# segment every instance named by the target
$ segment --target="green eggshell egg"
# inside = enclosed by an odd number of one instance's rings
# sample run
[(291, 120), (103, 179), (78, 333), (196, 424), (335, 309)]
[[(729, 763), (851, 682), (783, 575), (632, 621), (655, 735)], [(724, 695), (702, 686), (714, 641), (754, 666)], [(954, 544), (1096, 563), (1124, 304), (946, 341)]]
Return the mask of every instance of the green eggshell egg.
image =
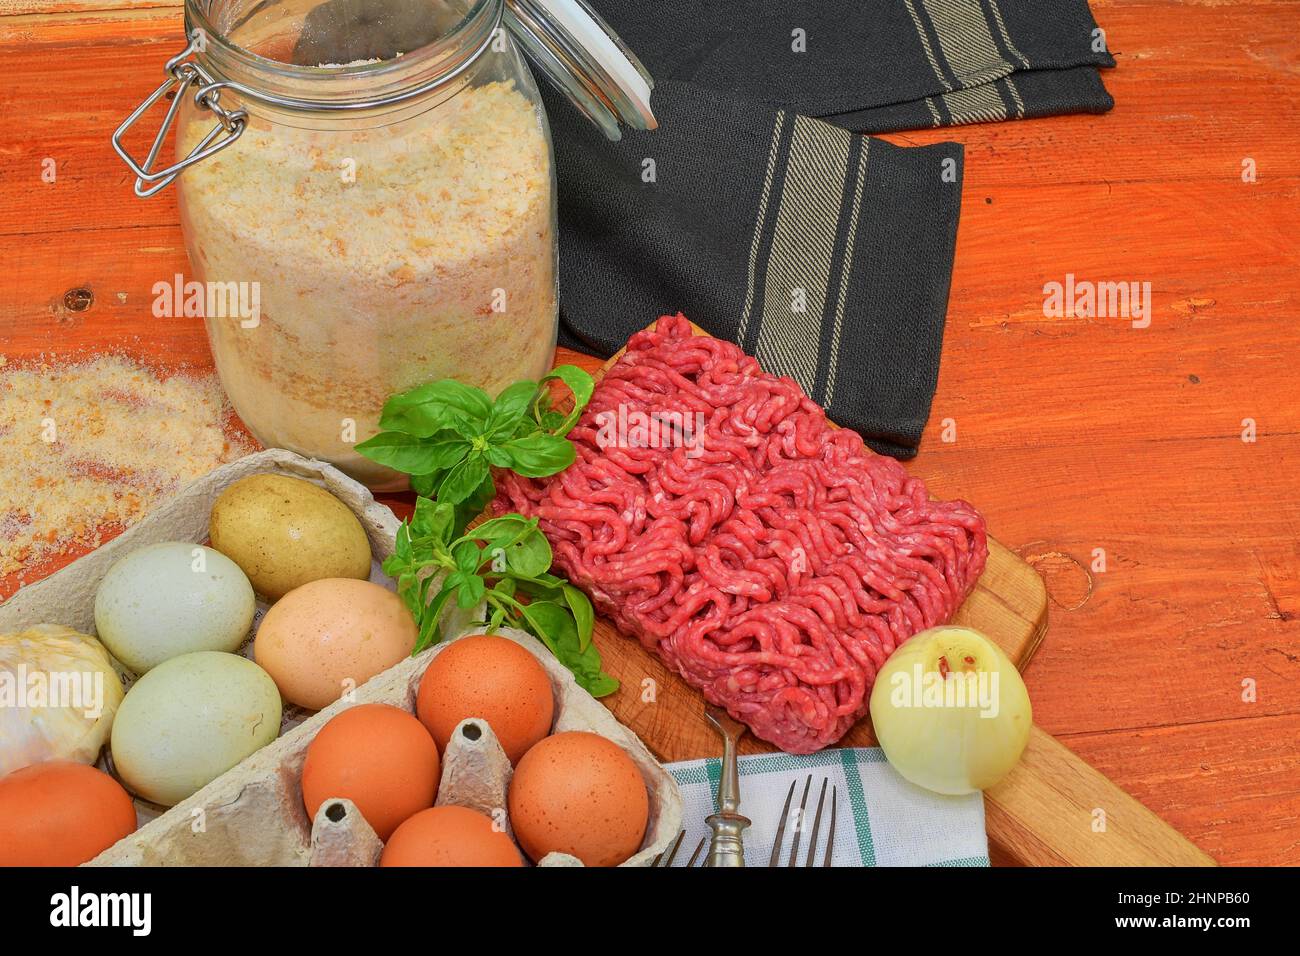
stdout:
[(112, 730), (111, 747), (114, 765), (127, 787), (149, 801), (170, 806), (183, 800), (278, 737), (283, 704), (273, 679), (255, 663), (235, 654), (203, 651), (173, 657), (144, 674), (129, 690), (118, 711)]
[(99, 584), (94, 610), (98, 638), (120, 662), (137, 674), (142, 674), (170, 658), (195, 651), (234, 651), (247, 639), (256, 608), (253, 587), (237, 564), (219, 551), (190, 542), (168, 542), (140, 548), (115, 563)]

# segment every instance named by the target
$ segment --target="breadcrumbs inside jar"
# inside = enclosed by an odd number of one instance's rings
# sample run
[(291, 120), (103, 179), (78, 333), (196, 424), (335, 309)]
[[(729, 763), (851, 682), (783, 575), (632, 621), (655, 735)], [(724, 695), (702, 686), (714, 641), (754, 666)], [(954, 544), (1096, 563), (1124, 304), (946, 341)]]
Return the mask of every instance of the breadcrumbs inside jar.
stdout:
[[(549, 135), (536, 88), (512, 46), (503, 53), (480, 56), (471, 79), (427, 109), (404, 111), (398, 120), (302, 123), (250, 107), (246, 130), (233, 146), (187, 169), (177, 180), (189, 258), (198, 281), (239, 291), (257, 310), (208, 310), (205, 318), (218, 372), (238, 414), (261, 442), (332, 462), (374, 489), (399, 487), (404, 479), (356, 454), (352, 446), (376, 433), (382, 405), (391, 394), (448, 376), (495, 394), (512, 382), (544, 375), (553, 359), (557, 324), (555, 195)], [(212, 113), (190, 108), (181, 110), (178, 152), (188, 153), (213, 126)]]

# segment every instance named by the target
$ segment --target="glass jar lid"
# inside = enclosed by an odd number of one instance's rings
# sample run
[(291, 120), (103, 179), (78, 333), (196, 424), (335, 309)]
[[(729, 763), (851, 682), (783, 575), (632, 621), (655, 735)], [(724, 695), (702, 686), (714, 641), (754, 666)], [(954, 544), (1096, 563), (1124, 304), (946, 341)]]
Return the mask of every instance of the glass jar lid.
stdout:
[[(455, 82), (492, 45), (503, 26), (517, 38), (528, 60), (611, 140), (621, 139), (620, 123), (645, 131), (658, 126), (649, 104), (653, 80), (642, 64), (585, 0), (468, 0), (473, 6), (442, 40), (430, 40), (443, 28), (428, 16), (429, 4), (399, 0), (186, 0), (187, 47), (164, 64), (165, 80), (115, 129), (111, 145), (136, 175), (135, 194), (147, 198), (167, 186), (182, 170), (231, 146), (245, 130), (249, 114), (243, 107), (227, 109), (219, 100), (224, 89), (246, 101), (284, 110), (337, 114), (401, 106)], [(189, 95), (200, 109), (211, 111), (217, 123), (188, 155), (161, 169), (156, 159), (184, 96)], [(280, 7), (286, 4), (296, 12), (310, 6), (285, 57), (244, 47), (227, 33), (262, 16), (275, 28), (291, 21)], [(123, 146), (123, 136), (164, 96), (171, 101), (146, 158), (138, 160)], [(258, 80), (245, 82), (209, 69), (206, 59), (217, 55), (259, 67)], [(436, 63), (431, 79), (394, 88), (389, 81), (398, 63)], [(416, 39), (418, 47), (404, 59), (390, 47), (400, 38)], [(309, 89), (320, 81), (353, 80), (347, 89)], [(328, 52), (352, 51), (337, 62)]]
[(525, 55), (573, 104), (612, 140), (621, 139), (620, 122), (636, 129), (649, 130), (657, 127), (649, 102), (654, 80), (641, 63), (603, 19), (583, 0), (506, 0), (505, 23), (524, 49)]

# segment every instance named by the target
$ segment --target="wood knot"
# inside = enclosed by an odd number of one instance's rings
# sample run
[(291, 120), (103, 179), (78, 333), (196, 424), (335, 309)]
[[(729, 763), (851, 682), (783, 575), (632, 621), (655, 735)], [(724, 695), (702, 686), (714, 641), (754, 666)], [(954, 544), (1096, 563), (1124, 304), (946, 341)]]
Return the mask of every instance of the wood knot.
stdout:
[(1022, 555), (1025, 561), (1038, 572), (1043, 579), (1050, 599), (1057, 606), (1068, 611), (1078, 610), (1088, 602), (1093, 593), (1094, 581), (1091, 572), (1075, 558), (1063, 552), (1052, 550)]
[(63, 299), (64, 308), (68, 311), (74, 313), (83, 312), (90, 308), (94, 300), (93, 291), (86, 287), (76, 287), (65, 292)]
[(1203, 311), (1207, 311), (1216, 305), (1216, 299), (1206, 296), (1191, 296), (1184, 299), (1176, 300), (1172, 305), (1172, 309), (1179, 314), (1194, 316)]

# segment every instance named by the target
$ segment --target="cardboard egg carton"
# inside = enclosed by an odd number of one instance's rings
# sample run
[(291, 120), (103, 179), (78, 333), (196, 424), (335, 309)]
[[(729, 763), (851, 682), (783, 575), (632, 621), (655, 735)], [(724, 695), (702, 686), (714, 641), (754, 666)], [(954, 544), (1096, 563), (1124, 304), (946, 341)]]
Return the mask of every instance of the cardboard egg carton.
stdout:
[[(307, 748), (325, 722), (348, 707), (366, 703), (388, 703), (412, 712), (420, 680), (431, 659), (452, 643), (445, 641), (414, 658), (407, 659), (358, 688), (352, 700), (340, 700), (304, 722), (93, 860), (91, 865), (202, 865), (209, 866), (376, 865), (383, 844), (348, 800), (327, 800), (313, 819), (308, 819), (299, 782)], [(550, 676), (556, 709), (554, 732), (585, 730), (611, 739), (629, 754), (640, 769), (650, 796), (650, 821), (643, 849), (624, 865), (648, 865), (681, 827), (681, 799), (675, 783), (639, 740), (575, 682), (572, 676), (537, 640), (522, 632), (503, 627), (497, 632), (531, 651)], [(502, 820), (512, 768), (487, 721), (471, 717), (457, 727), (443, 755), (437, 805), (462, 805)], [(581, 865), (572, 857), (553, 852), (540, 865)]]
[[(137, 802), (142, 827), (91, 861), (90, 865), (188, 865), (221, 866), (375, 865), (383, 845), (349, 800), (327, 800), (313, 821), (307, 817), (299, 781), (307, 747), (326, 721), (348, 707), (366, 703), (389, 703), (412, 712), (419, 681), (432, 658), (452, 642), (448, 640), (375, 676), (346, 698), (311, 716), (289, 713), (278, 739), (168, 810)], [(94, 597), (101, 579), (118, 559), (139, 548), (164, 541), (206, 542), (211, 505), (228, 485), (252, 474), (271, 473), (306, 479), (331, 492), (353, 510), (367, 533), (376, 565), (392, 553), (399, 522), (388, 508), (374, 501), (369, 491), (329, 465), (275, 449), (245, 457), (208, 474), (117, 538), (46, 579), (19, 591), (0, 611), (0, 633), (21, 630), (40, 623), (58, 623), (94, 635)], [(650, 798), (649, 821), (641, 850), (622, 865), (648, 865), (678, 834), (683, 804), (676, 782), (658, 763), (641, 741), (586, 692), (540, 642), (524, 632), (502, 627), (498, 633), (520, 644), (537, 658), (551, 679), (556, 714), (553, 732), (582, 730), (603, 735), (624, 749), (640, 769)], [(437, 805), (463, 805), (503, 820), (512, 769), (486, 720), (471, 717), (458, 726), (443, 756)], [(449, 633), (459, 636), (473, 632), (473, 614), (455, 610), (447, 623)], [(571, 856), (554, 852), (539, 862), (544, 866), (582, 865)]]

